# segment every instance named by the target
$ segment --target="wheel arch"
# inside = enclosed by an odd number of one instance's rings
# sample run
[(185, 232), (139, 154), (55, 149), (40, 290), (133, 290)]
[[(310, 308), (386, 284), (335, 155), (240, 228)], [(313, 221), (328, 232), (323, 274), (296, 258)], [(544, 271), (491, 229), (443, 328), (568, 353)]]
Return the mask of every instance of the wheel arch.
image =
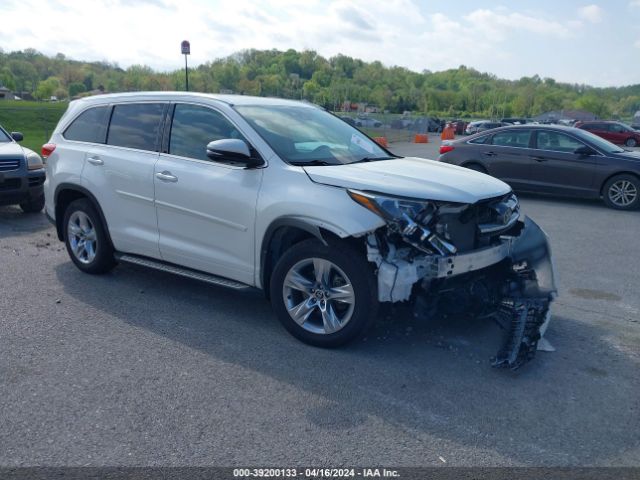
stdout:
[(632, 171), (618, 171), (616, 172), (611, 174), (606, 177), (602, 182), (599, 189), (600, 193), (600, 196), (604, 196), (604, 188), (608, 181), (617, 176), (624, 175), (629, 175), (634, 177), (640, 181), (640, 174), (637, 173)]
[(459, 166), (461, 166), (467, 168), (472, 165), (476, 165), (480, 167), (483, 171), (484, 173), (488, 173), (488, 169), (481, 161), (477, 160), (469, 160), (464, 162)]
[(83, 187), (75, 184), (66, 183), (62, 183), (57, 186), (54, 194), (55, 216), (55, 223), (57, 235), (60, 241), (64, 241), (64, 213), (70, 203), (78, 199), (85, 198), (89, 200), (97, 211), (104, 228), (110, 246), (113, 247), (113, 243), (111, 239), (107, 222), (101, 207), (94, 195), (90, 191)]
[(262, 240), (260, 251), (260, 271), (259, 276), (260, 284), (268, 299), (269, 295), (271, 274), (279, 259), (288, 248), (302, 241), (315, 238), (325, 245), (335, 244), (341, 241), (358, 243), (354, 237), (341, 237), (339, 233), (331, 230), (324, 225), (315, 222), (311, 219), (303, 219), (295, 217), (283, 217), (273, 221), (266, 230)]

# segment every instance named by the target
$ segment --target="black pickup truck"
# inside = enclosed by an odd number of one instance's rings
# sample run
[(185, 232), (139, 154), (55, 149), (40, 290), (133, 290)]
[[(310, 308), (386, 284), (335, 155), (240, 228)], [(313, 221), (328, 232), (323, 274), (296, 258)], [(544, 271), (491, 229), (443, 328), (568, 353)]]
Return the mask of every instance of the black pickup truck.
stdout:
[(18, 132), (9, 133), (0, 126), (0, 205), (8, 205), (19, 204), (23, 211), (29, 213), (40, 212), (44, 206), (44, 197), (43, 186), (45, 179), (45, 169), (41, 157), (35, 152), (21, 146), (17, 143), (23, 139), (23, 135)]

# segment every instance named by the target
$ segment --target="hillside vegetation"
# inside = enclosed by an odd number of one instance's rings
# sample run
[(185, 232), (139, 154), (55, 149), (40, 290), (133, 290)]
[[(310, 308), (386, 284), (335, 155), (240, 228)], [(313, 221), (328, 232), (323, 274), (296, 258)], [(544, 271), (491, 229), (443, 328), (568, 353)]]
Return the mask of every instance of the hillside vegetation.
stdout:
[[(549, 110), (564, 109), (585, 109), (603, 118), (610, 117), (628, 119), (640, 108), (640, 84), (626, 87), (596, 88), (585, 85), (560, 83), (549, 78), (527, 77), (510, 81), (463, 66), (442, 72), (416, 72), (400, 67), (388, 67), (378, 62), (368, 62), (341, 55), (326, 59), (313, 51), (247, 50), (203, 64), (190, 71), (190, 90), (215, 93), (225, 90), (250, 95), (305, 99), (335, 110), (344, 102), (365, 102), (395, 113), (406, 111), (444, 116), (469, 117), (532, 116)], [(69, 59), (62, 53), (51, 58), (32, 49), (14, 52), (0, 52), (0, 82), (12, 90), (30, 92), (37, 99), (48, 99), (54, 95), (59, 99), (77, 96), (100, 87), (110, 92), (150, 90), (184, 90), (184, 72), (181, 68), (171, 72), (157, 72), (146, 66), (138, 65), (123, 69), (116, 64), (104, 62), (86, 62)]]

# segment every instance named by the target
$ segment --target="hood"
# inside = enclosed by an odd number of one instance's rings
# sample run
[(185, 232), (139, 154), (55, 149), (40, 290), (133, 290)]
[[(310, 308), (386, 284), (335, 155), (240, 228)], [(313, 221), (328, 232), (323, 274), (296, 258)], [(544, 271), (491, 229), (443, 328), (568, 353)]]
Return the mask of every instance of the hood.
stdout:
[(0, 142), (0, 158), (14, 158), (18, 157), (23, 158), (25, 154), (23, 148), (18, 143), (12, 142)]
[(488, 175), (457, 166), (419, 158), (407, 157), (407, 158), (334, 166), (305, 166), (304, 169), (313, 182), (322, 184), (405, 197), (449, 202), (474, 203), (480, 200), (504, 195), (512, 190), (503, 182)]
[(623, 151), (625, 152), (613, 153), (608, 154), (608, 156), (612, 156), (621, 157), (628, 160), (639, 161), (640, 161), (640, 151)]

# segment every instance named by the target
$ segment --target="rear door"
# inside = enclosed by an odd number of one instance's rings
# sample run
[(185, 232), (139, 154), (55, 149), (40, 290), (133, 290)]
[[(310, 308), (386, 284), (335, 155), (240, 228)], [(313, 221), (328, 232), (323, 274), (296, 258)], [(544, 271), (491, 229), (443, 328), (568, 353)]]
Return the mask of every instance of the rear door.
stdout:
[(112, 111), (105, 144), (92, 146), (88, 151), (82, 178), (83, 185), (95, 195), (104, 213), (115, 248), (120, 251), (159, 258), (158, 233), (154, 202), (153, 170), (159, 154), (160, 129), (167, 104), (157, 102), (116, 104)]
[(554, 130), (535, 130), (533, 141), (531, 179), (528, 189), (541, 192), (580, 196), (591, 196), (595, 195), (596, 188), (594, 184), (595, 170), (599, 154), (586, 156), (574, 153), (576, 149), (587, 146), (581, 141), (566, 133)]
[(160, 249), (163, 260), (250, 284), (254, 282), (254, 240), (256, 205), (263, 169), (247, 169), (218, 161), (211, 161), (206, 154), (206, 145), (212, 141), (227, 138), (245, 139), (237, 127), (218, 110), (206, 105), (177, 103), (173, 109), (172, 119), (167, 142), (155, 167), (154, 180)]
[(604, 123), (593, 123), (595, 124), (590, 124), (585, 128), (595, 134), (610, 141), (613, 141), (612, 133), (609, 129), (608, 124)]
[(607, 124), (609, 132), (609, 140), (613, 143), (620, 144), (624, 144), (627, 139), (629, 135), (628, 129), (622, 125), (615, 123)]
[(520, 187), (528, 183), (531, 172), (530, 143), (532, 133), (530, 129), (522, 129), (518, 128), (495, 133), (486, 143), (476, 147), (480, 153), (480, 160), (487, 169), (489, 174), (504, 181), (515, 188)]

